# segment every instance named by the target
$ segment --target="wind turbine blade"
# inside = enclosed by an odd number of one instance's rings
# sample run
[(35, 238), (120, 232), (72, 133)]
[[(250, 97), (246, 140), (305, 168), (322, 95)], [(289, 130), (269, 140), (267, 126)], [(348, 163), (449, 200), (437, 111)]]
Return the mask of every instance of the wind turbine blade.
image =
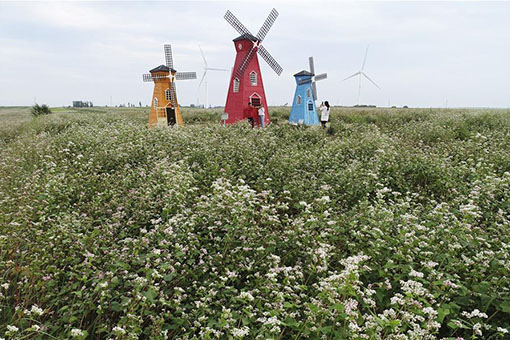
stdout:
[(315, 74), (314, 64), (314, 60), (312, 55), (310, 58), (309, 56), (309, 69), (312, 74)]
[(205, 56), (202, 50), (200, 45), (199, 44), (200, 51), (204, 61), (205, 67), (207, 68), (208, 66)]
[(358, 72), (344, 79), (344, 81), (354, 77), (360, 74), (362, 72)]
[(211, 68), (207, 67), (204, 69), (214, 71), (230, 71), (227, 69), (215, 68)]
[(361, 73), (364, 69), (367, 57), (368, 51), (369, 46), (368, 45), (366, 51), (363, 62), (361, 69)]
[(205, 70), (202, 78), (201, 79), (200, 83), (199, 83), (198, 87), (200, 87), (206, 75), (207, 71), (208, 70)]
[(379, 89), (381, 89), (373, 80), (368, 77), (365, 73), (361, 72), (362, 75), (364, 76)]

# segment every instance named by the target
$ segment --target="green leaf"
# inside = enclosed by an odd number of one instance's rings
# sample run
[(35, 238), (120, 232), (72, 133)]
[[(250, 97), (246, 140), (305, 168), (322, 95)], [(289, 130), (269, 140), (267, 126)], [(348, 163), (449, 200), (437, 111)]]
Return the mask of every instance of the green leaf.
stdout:
[(296, 320), (290, 317), (287, 317), (283, 322), (286, 326), (293, 327), (298, 326), (298, 324)]
[(438, 314), (438, 322), (441, 323), (443, 322), (445, 317), (450, 314), (450, 309), (446, 308), (443, 308), (441, 307), (437, 310)]
[(345, 311), (345, 308), (343, 304), (337, 304), (339, 303), (335, 304), (331, 307), (334, 309), (342, 313)]
[(510, 313), (510, 300), (504, 300), (500, 305), (501, 310), (506, 313)]
[(283, 305), (284, 308), (290, 308), (294, 307), (294, 304), (293, 304), (289, 302), (285, 302)]
[(321, 333), (325, 334), (329, 334), (331, 332), (332, 326), (324, 326), (326, 327), (321, 327), (320, 330)]
[(116, 312), (120, 312), (122, 308), (121, 304), (119, 302), (115, 301), (114, 300), (111, 304), (111, 309)]
[(151, 303), (155, 301), (154, 300), (157, 295), (156, 291), (154, 289), (150, 288), (143, 294)]
[(164, 280), (168, 282), (172, 281), (172, 280), (175, 276), (175, 274), (173, 273), (172, 273), (165, 275), (163, 278)]
[(314, 312), (318, 312), (319, 308), (318, 310), (318, 307), (311, 303), (308, 303), (307, 305), (309, 309), (313, 311)]

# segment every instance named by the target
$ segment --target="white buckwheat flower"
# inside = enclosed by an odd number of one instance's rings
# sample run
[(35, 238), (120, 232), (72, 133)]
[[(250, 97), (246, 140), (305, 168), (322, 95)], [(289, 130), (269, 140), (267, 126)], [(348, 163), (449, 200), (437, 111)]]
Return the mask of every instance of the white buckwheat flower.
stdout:
[(74, 337), (80, 337), (85, 335), (84, 331), (83, 331), (79, 329), (75, 328), (71, 330), (71, 336)]

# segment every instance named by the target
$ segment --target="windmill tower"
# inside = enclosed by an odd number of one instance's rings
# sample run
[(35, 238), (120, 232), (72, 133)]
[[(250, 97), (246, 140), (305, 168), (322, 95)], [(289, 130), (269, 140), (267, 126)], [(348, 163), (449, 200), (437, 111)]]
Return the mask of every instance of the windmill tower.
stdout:
[(360, 101), (361, 85), (362, 76), (366, 77), (371, 83), (379, 89), (381, 88), (371, 79), (365, 74), (364, 69), (368, 52), (368, 47), (367, 47), (365, 55), (360, 71), (344, 79), (344, 81), (359, 75), (358, 97), (357, 103), (358, 107), (360, 105)]
[(224, 71), (228, 72), (230, 70), (226, 69), (216, 68), (209, 67), (207, 61), (200, 45), (199, 46), (200, 50), (204, 63), (204, 72), (200, 82), (198, 86), (200, 88), (205, 79), (205, 109), (209, 109), (208, 81), (208, 71)]
[(258, 32), (256, 36), (252, 35), (244, 25), (228, 10), (224, 17), (241, 35), (237, 38), (233, 40), (236, 51), (237, 52), (229, 87), (225, 109), (225, 113), (228, 114), (227, 124), (231, 124), (244, 119), (243, 109), (247, 107), (249, 101), (256, 107), (262, 106), (265, 110), (265, 124), (267, 125), (270, 121), (268, 109), (257, 53), (261, 56), (279, 76), (283, 69), (261, 44), (279, 14), (275, 9), (273, 9)]
[(182, 126), (183, 122), (179, 106), (177, 99), (175, 81), (180, 80), (196, 79), (196, 72), (177, 72), (173, 67), (173, 59), (171, 45), (164, 45), (166, 65), (161, 65), (149, 71), (151, 74), (143, 74), (143, 82), (154, 82), (154, 89), (151, 103), (151, 108), (149, 116), (149, 128), (156, 126), (164, 127), (176, 125)]
[(317, 100), (317, 91), (316, 82), (327, 78), (327, 72), (316, 76), (315, 74), (314, 61), (313, 57), (309, 57), (309, 63), (310, 71), (304, 70), (294, 75), (297, 84), (292, 107), (289, 118), (289, 122), (292, 124), (319, 125), (319, 119), (317, 114), (315, 101)]

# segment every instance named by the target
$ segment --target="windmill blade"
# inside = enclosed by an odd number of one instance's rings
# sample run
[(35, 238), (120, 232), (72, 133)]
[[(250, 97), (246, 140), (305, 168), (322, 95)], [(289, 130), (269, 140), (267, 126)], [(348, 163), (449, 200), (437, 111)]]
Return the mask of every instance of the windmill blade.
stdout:
[(259, 45), (258, 50), (258, 52), (262, 57), (275, 72), (280, 76), (283, 70), (283, 69), (269, 53), (262, 45)]
[(316, 83), (314, 80), (312, 83), (312, 87), (313, 99), (316, 100), (317, 100), (317, 90)]
[(257, 35), (257, 38), (261, 43), (274, 23), (279, 14), (276, 10), (276, 9), (273, 8), (269, 15), (260, 29)]
[(251, 34), (247, 28), (228, 10), (224, 16), (224, 19), (231, 24), (232, 27), (242, 35), (245, 34)]
[(176, 91), (176, 87), (175, 82), (171, 82), (170, 85), (170, 98), (172, 103), (174, 107), (177, 106), (176, 97), (177, 99)]
[(381, 89), (378, 85), (363, 72), (361, 72), (362, 75), (366, 77), (369, 81), (379, 89)]
[(243, 75), (246, 68), (251, 60), (255, 54), (256, 48), (253, 46), (249, 52), (246, 55), (242, 61), (239, 67), (235, 72), (235, 77), (238, 77), (236, 78), (241, 79), (242, 75)]
[(169, 77), (171, 76), (160, 75), (144, 74), (143, 77), (143, 81), (146, 82), (150, 82), (156, 79), (170, 78)]
[(327, 73), (325, 73), (317, 75), (314, 77), (314, 81), (319, 81), (325, 79), (327, 79)]
[(205, 66), (206, 69), (208, 66), (205, 56), (202, 50), (200, 44), (199, 47)]
[(165, 54), (166, 66), (172, 69), (173, 69), (173, 58), (171, 46), (170, 44), (165, 44), (164, 47)]
[(175, 77), (176, 77), (177, 80), (186, 80), (195, 79), (197, 78), (196, 73), (197, 72), (177, 72)]
[(358, 72), (344, 79), (344, 81), (354, 77), (362, 73), (360, 72)]
[(207, 73), (207, 68), (204, 72), (203, 77), (202, 77), (200, 82), (198, 86), (199, 87), (200, 87)]
[(314, 64), (314, 60), (312, 55), (310, 58), (309, 56), (309, 65), (310, 73), (315, 74)]
[(369, 46), (368, 45), (366, 51), (363, 62), (361, 69), (361, 73), (364, 69), (367, 57), (368, 51)]
[(220, 71), (230, 71), (227, 69), (215, 68), (211, 68), (207, 67), (206, 69), (205, 67), (205, 70)]

